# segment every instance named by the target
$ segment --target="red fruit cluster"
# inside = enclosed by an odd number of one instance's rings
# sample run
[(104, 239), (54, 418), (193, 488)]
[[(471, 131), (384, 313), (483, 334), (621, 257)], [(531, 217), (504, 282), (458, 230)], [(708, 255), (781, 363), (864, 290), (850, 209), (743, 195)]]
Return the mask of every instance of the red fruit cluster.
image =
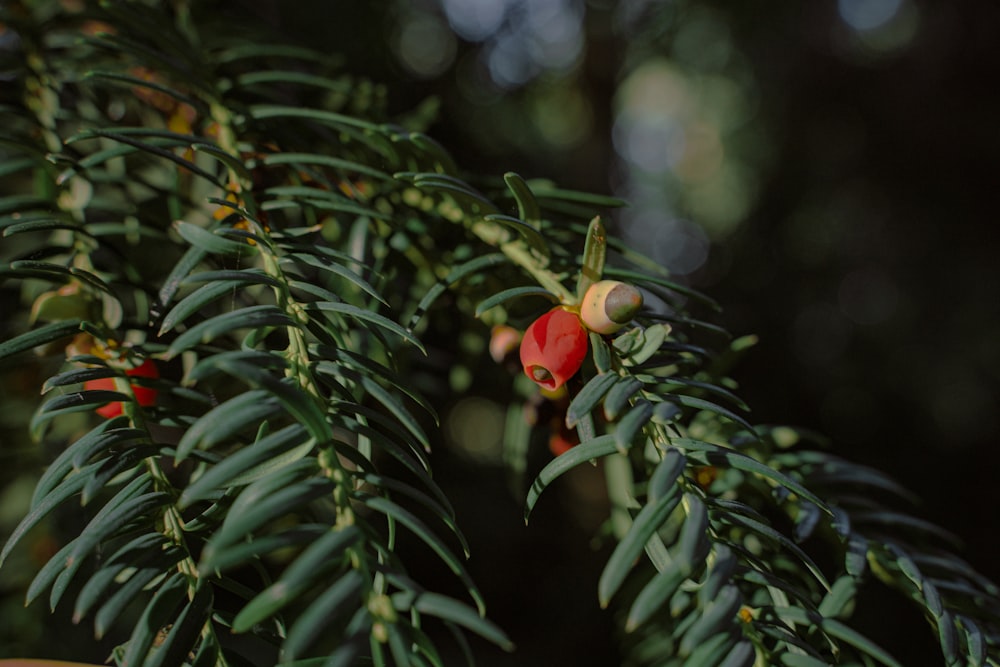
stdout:
[[(520, 342), (520, 359), (525, 374), (543, 389), (542, 395), (554, 400), (557, 391), (578, 372), (588, 352), (590, 331), (605, 336), (615, 333), (634, 318), (644, 304), (641, 292), (633, 286), (614, 280), (602, 280), (588, 286), (583, 295), (579, 307), (557, 306), (538, 318), (527, 328)], [(579, 439), (572, 429), (566, 428), (564, 419), (554, 420), (549, 444), (553, 454), (558, 456), (579, 443)], [(509, 327), (494, 329), (490, 352), (496, 360), (501, 360), (516, 340)]]
[(578, 371), (587, 353), (590, 332), (606, 335), (615, 333), (633, 319), (643, 305), (642, 293), (634, 286), (615, 280), (602, 280), (590, 285), (584, 293), (579, 307), (571, 309), (564, 306), (554, 308), (531, 324), (525, 332), (519, 351), (525, 374), (544, 389), (552, 391), (559, 388)]
[[(131, 384), (131, 389), (139, 405), (145, 407), (155, 405), (157, 397), (157, 390), (136, 384)], [(146, 359), (139, 366), (126, 370), (126, 375), (133, 377), (142, 377), (155, 379), (160, 377), (156, 364), (150, 359)], [(116, 390), (114, 378), (99, 378), (101, 379), (90, 380), (84, 383), (84, 390)], [(97, 414), (108, 419), (119, 416), (123, 413), (122, 402), (110, 402), (96, 409)]]

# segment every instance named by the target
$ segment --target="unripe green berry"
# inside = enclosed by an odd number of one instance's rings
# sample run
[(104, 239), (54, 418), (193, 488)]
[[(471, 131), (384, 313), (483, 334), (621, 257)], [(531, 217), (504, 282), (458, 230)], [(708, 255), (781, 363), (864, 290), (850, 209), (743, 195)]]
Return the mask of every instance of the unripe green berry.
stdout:
[(587, 289), (580, 307), (580, 318), (590, 331), (602, 334), (610, 334), (616, 332), (633, 319), (643, 305), (642, 293), (634, 286), (615, 280), (603, 280), (595, 283)]

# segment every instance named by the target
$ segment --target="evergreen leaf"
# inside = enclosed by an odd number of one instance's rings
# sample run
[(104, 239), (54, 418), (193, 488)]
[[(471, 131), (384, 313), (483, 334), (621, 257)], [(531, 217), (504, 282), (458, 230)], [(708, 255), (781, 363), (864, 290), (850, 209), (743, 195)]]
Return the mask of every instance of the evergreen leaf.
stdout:
[[(117, 502), (118, 496), (103, 507), (87, 525), (74, 542), (74, 547), (67, 557), (70, 562), (80, 560), (87, 556), (103, 541), (115, 535), (133, 521), (156, 509), (163, 507), (171, 501), (171, 494), (155, 491), (146, 493)], [(136, 481), (146, 482), (144, 478), (140, 477)]]
[(527, 184), (537, 200), (543, 200), (543, 206), (545, 202), (558, 201), (578, 203), (600, 208), (619, 208), (628, 205), (625, 201), (619, 198), (609, 196), (562, 189), (554, 187), (550, 182), (539, 180), (530, 180)]
[(318, 64), (327, 66), (336, 61), (336, 57), (325, 51), (321, 52), (302, 46), (285, 43), (273, 43), (254, 39), (247, 42), (239, 41), (228, 45), (214, 56), (217, 63), (228, 64), (243, 60), (274, 59), (279, 58)]
[(615, 339), (613, 344), (623, 358), (624, 365), (633, 367), (641, 366), (659, 351), (671, 330), (670, 325), (660, 324), (647, 326), (645, 329), (635, 328)]
[(309, 108), (304, 108), (289, 106), (260, 104), (253, 106), (249, 109), (249, 113), (252, 118), (259, 120), (278, 118), (298, 118), (308, 120), (340, 129), (355, 128), (380, 133), (381, 129), (378, 125), (349, 116), (329, 111)]
[(685, 407), (712, 412), (721, 416), (738, 424), (744, 428), (750, 433), (755, 434), (753, 427), (745, 419), (733, 412), (715, 403), (702, 399), (685, 395), (664, 393), (659, 396), (665, 401), (672, 402)]
[(61, 478), (53, 484), (52, 488), (39, 497), (37, 501), (33, 500), (30, 511), (25, 515), (11, 533), (0, 552), (0, 566), (5, 561), (14, 547), (28, 531), (37, 524), (56, 508), (63, 504), (66, 500), (80, 492), (89, 478), (88, 473), (99, 464), (93, 464), (64, 481)]
[(80, 331), (81, 319), (71, 319), (51, 323), (4, 341), (0, 345), (0, 360), (42, 345), (74, 335)]
[(592, 357), (594, 362), (595, 368), (599, 374), (611, 372), (613, 369), (612, 357), (610, 347), (602, 336), (594, 332), (590, 332), (588, 335), (592, 351)]
[(236, 77), (235, 86), (256, 86), (260, 84), (297, 84), (321, 88), (339, 93), (350, 93), (350, 84), (341, 80), (336, 80), (291, 69), (283, 69), (281, 70), (259, 70), (245, 73)]
[(687, 461), (685, 456), (678, 450), (670, 447), (665, 453), (662, 459), (657, 465), (650, 478), (647, 489), (648, 499), (650, 503), (656, 502), (661, 498), (673, 493), (677, 487), (677, 483), (685, 469)]
[(710, 525), (708, 512), (704, 501), (692, 492), (685, 492), (682, 497), (684, 510), (686, 517), (678, 535), (675, 555), (688, 575), (695, 573), (700, 567), (708, 553), (710, 545), (710, 539), (708, 533)]
[(100, 82), (113, 84), (129, 88), (146, 88), (164, 94), (181, 103), (194, 106), (198, 104), (197, 100), (161, 82), (134, 76), (126, 73), (100, 70), (89, 70), (84, 75), (84, 80), (95, 80)]
[(577, 286), (577, 297), (582, 300), (590, 286), (602, 279), (606, 257), (607, 243), (607, 234), (599, 216), (593, 218), (589, 224), (585, 239), (585, 243)]
[(853, 534), (848, 537), (847, 547), (845, 555), (845, 570), (848, 575), (858, 578), (862, 576), (866, 571), (868, 567), (868, 553), (869, 549), (867, 540), (857, 534)]
[(757, 654), (753, 644), (749, 641), (743, 640), (737, 643), (729, 652), (723, 661), (719, 663), (718, 667), (751, 667), (755, 662)]
[(618, 416), (623, 408), (629, 403), (629, 399), (639, 391), (644, 386), (643, 382), (632, 376), (626, 376), (617, 380), (615, 385), (610, 388), (604, 398), (604, 415), (610, 421), (614, 421)]
[(887, 510), (853, 511), (851, 517), (852, 523), (859, 526), (864, 525), (891, 526), (913, 531), (919, 534), (935, 537), (945, 542), (955, 545), (961, 544), (959, 538), (952, 533), (930, 522), (904, 513)]
[(106, 488), (111, 481), (117, 478), (123, 481), (130, 479), (140, 472), (140, 465), (145, 459), (155, 456), (159, 453), (157, 446), (145, 444), (139, 444), (121, 452), (110, 455), (97, 463), (82, 491), (80, 500), (81, 505), (85, 506)]
[(620, 376), (615, 373), (605, 373), (597, 375), (590, 379), (573, 399), (568, 407), (565, 420), (567, 427), (574, 427), (597, 406), (614, 384), (620, 380)]
[(324, 271), (329, 272), (348, 281), (352, 285), (358, 288), (384, 305), (389, 305), (376, 289), (355, 272), (328, 257), (305, 253), (294, 253), (289, 256), (291, 261), (299, 261)]
[(188, 427), (177, 444), (175, 461), (185, 460), (194, 449), (206, 450), (233, 437), (242, 431), (257, 427), (258, 424), (281, 413), (281, 407), (277, 399), (262, 389), (255, 389), (237, 395), (213, 408)]
[(824, 632), (851, 645), (885, 665), (889, 667), (903, 667), (883, 649), (850, 627), (834, 619), (824, 619), (797, 607), (784, 607), (774, 609), (781, 617), (799, 624), (817, 626)]
[(354, 525), (339, 529), (333, 529), (309, 545), (284, 571), (279, 579), (262, 591), (242, 608), (232, 621), (232, 630), (235, 634), (248, 631), (255, 625), (271, 617), (288, 604), (295, 601), (307, 590), (317, 584), (317, 579), (325, 575), (327, 571), (338, 567), (345, 551), (360, 539), (361, 532)]
[(272, 371), (231, 356), (217, 355), (212, 364), (213, 368), (220, 370), (254, 388), (267, 391), (270, 396), (281, 404), (282, 408), (301, 423), (318, 442), (329, 442), (332, 437), (332, 431), (323, 411), (313, 394), (306, 391), (291, 377), (278, 378)]
[(726, 543), (716, 542), (713, 547), (713, 554), (708, 566), (708, 574), (698, 590), (698, 603), (703, 607), (710, 601), (715, 599), (722, 587), (731, 581), (737, 566), (737, 558), (731, 548)]
[[(320, 636), (326, 628), (349, 610), (353, 610), (357, 601), (367, 584), (357, 570), (351, 569), (325, 590), (314, 600), (308, 606), (288, 628), (287, 635), (282, 645), (282, 661), (292, 661), (307, 650)], [(352, 638), (363, 632), (367, 635), (367, 629), (369, 624), (367, 608), (356, 610), (355, 619), (363, 619), (367, 622), (349, 624), (346, 640), (346, 645), (352, 645)]]
[(723, 629), (702, 641), (692, 649), (687, 659), (683, 664), (683, 667), (701, 667), (705, 665), (715, 665), (728, 654), (729, 650), (733, 647), (735, 641), (734, 632), (723, 625)]
[(222, 653), (221, 648), (216, 637), (215, 633), (207, 633), (202, 639), (201, 643), (191, 662), (191, 667), (215, 667), (218, 663)]
[(800, 654), (788, 652), (783, 652), (780, 656), (781, 664), (787, 667), (828, 667), (829, 663), (805, 654)]
[[(40, 594), (53, 585), (57, 578), (73, 565), (68, 559), (69, 553), (74, 547), (75, 542), (71, 541), (56, 552), (39, 570), (29, 585), (25, 597), (25, 606), (30, 605)], [(78, 568), (81, 561), (77, 561), (76, 568)]]
[(974, 667), (978, 667), (985, 664), (985, 660), (987, 651), (987, 643), (984, 634), (975, 621), (959, 614), (956, 619), (961, 630), (961, 635), (963, 643), (965, 647), (965, 654), (969, 660), (969, 664)]
[(328, 312), (337, 313), (344, 316), (370, 323), (397, 335), (413, 345), (422, 352), (426, 354), (426, 350), (422, 344), (412, 333), (395, 322), (382, 315), (347, 303), (327, 302), (316, 302), (307, 305), (307, 310), (318, 310), (322, 312)]
[(111, 402), (118, 402), (131, 400), (129, 396), (120, 392), (112, 390), (97, 389), (72, 392), (55, 396), (49, 399), (39, 407), (38, 414), (43, 415), (55, 412), (62, 414), (71, 408), (85, 409), (91, 406), (99, 406)]
[(0, 223), (0, 229), (3, 230), (2, 234), (3, 238), (12, 237), (19, 234), (37, 232), (63, 230), (68, 230), (85, 235), (89, 234), (86, 230), (82, 229), (78, 223), (54, 218), (49, 219), (39, 219), (22, 222), (13, 222), (10, 224)]
[(324, 533), (330, 527), (320, 524), (299, 524), (281, 532), (257, 537), (252, 540), (203, 553), (199, 565), (199, 574), (203, 577), (215, 572), (222, 572), (281, 549), (293, 548), (305, 543), (311, 542)]
[(203, 499), (218, 489), (230, 489), (249, 484), (266, 475), (298, 460), (307, 455), (314, 447), (315, 441), (300, 424), (292, 424), (255, 442), (224, 458), (187, 486), (178, 500), (178, 507), (184, 508), (199, 500)]
[[(262, 202), (260, 207), (262, 211), (269, 212), (286, 209), (299, 210), (305, 208), (312, 208), (324, 211), (332, 211), (360, 217), (388, 221), (392, 219), (391, 215), (356, 202), (335, 193), (324, 190), (299, 186), (283, 186), (269, 189), (266, 194), (294, 196), (294, 199), (269, 199)], [(286, 229), (285, 233), (290, 235), (290, 230)]]
[[(227, 514), (221, 526), (212, 536), (208, 542), (203, 556), (207, 558), (212, 552), (229, 546), (243, 539), (249, 534), (267, 524), (277, 520), (319, 498), (331, 494), (334, 488), (331, 482), (325, 478), (291, 479), (283, 480), (288, 485), (281, 485), (266, 494), (262, 493), (263, 488), (271, 489), (271, 482), (275, 481), (276, 475), (272, 474), (253, 483), (241, 492)], [(279, 471), (279, 473), (287, 471), (293, 472), (294, 464)], [(253, 502), (246, 499), (251, 497), (256, 498)]]
[(626, 632), (633, 632), (641, 626), (655, 614), (678, 589), (687, 578), (681, 563), (678, 559), (669, 562), (665, 568), (657, 572), (646, 584), (635, 598), (629, 609), (625, 625)]
[[(34, 509), (51, 491), (59, 486), (74, 467), (73, 461), (78, 452), (88, 450), (93, 446), (98, 443), (111, 431), (116, 431), (129, 423), (127, 418), (119, 417), (101, 422), (90, 431), (64, 450), (48, 467), (37, 482), (30, 503), (30, 508)], [(118, 436), (111, 436), (113, 439)]]
[(817, 608), (818, 613), (826, 618), (837, 618), (850, 613), (849, 605), (853, 602), (857, 589), (857, 580), (849, 575), (843, 575), (834, 582), (830, 590), (821, 601)]
[(556, 478), (583, 463), (607, 456), (618, 451), (614, 437), (610, 435), (604, 435), (585, 441), (549, 462), (538, 474), (529, 490), (526, 501), (525, 514), (526, 523), (531, 511), (541, 494)]
[(138, 619), (126, 644), (122, 663), (126, 665), (146, 665), (148, 653), (163, 627), (172, 622), (177, 618), (175, 613), (182, 605), (187, 588), (187, 578), (180, 572), (173, 572), (158, 588)]
[(527, 244), (530, 248), (534, 250), (542, 257), (548, 257), (552, 254), (543, 235), (537, 229), (526, 222), (520, 219), (497, 213), (484, 215), (483, 219), (488, 222), (494, 223), (511, 230), (517, 233)]
[(653, 404), (642, 398), (619, 420), (613, 434), (619, 451), (626, 451), (632, 444), (653, 415)]
[(601, 574), (598, 585), (598, 595), (601, 606), (606, 607), (634, 566), (636, 560), (644, 549), (647, 543), (672, 513), (681, 500), (680, 489), (675, 485), (670, 487), (670, 491), (650, 504), (644, 506), (637, 515), (628, 531), (615, 548), (608, 560)]
[(165, 573), (173, 569), (177, 563), (183, 556), (181, 549), (169, 549), (151, 555), (149, 559), (139, 559), (134, 567), (128, 568), (117, 578), (118, 588), (103, 602), (94, 615), (94, 635), (99, 639), (108, 634), (117, 621), (151, 583), (163, 579)]
[(194, 224), (181, 220), (174, 222), (174, 227), (183, 239), (191, 245), (200, 249), (207, 254), (214, 254), (232, 257), (252, 256), (258, 252), (257, 247), (246, 242), (234, 241), (219, 235), (227, 230), (223, 228), (211, 231)]
[(42, 387), (41, 393), (48, 393), (52, 388), (75, 384), (83, 383), (90, 380), (107, 378), (121, 375), (115, 370), (104, 366), (100, 367), (72, 368), (71, 370), (62, 372), (46, 380)]
[(327, 155), (308, 153), (275, 153), (264, 155), (261, 159), (261, 163), (266, 166), (287, 165), (316, 165), (333, 168), (344, 174), (360, 174), (384, 181), (391, 180), (391, 176), (384, 172), (360, 163)]
[(513, 643), (501, 629), (478, 613), (472, 608), (457, 600), (443, 595), (431, 592), (421, 592), (413, 602), (413, 607), (420, 613), (434, 616), (461, 626), (477, 634), (507, 651), (511, 651), (515, 648)]
[(801, 484), (782, 472), (755, 459), (743, 453), (713, 444), (687, 438), (673, 438), (669, 443), (683, 450), (708, 452), (711, 459), (739, 470), (756, 474), (771, 480), (806, 500), (814, 504), (828, 514), (832, 515), (832, 511), (828, 508), (821, 498)]
[(506, 263), (510, 260), (502, 253), (491, 253), (474, 258), (452, 269), (444, 279), (434, 284), (420, 300), (410, 321), (408, 329), (412, 331), (424, 314), (436, 300), (441, 295), (453, 284), (470, 275), (474, 275), (485, 269)]
[(202, 312), (211, 303), (225, 296), (231, 296), (234, 300), (238, 289), (252, 283), (242, 281), (230, 280), (218, 280), (202, 286), (186, 296), (178, 302), (174, 306), (163, 318), (157, 335), (162, 336), (187, 320), (191, 315)]
[[(214, 185), (220, 188), (224, 187), (221, 181), (213, 174), (163, 146), (173, 146), (182, 145), (175, 139), (168, 137), (150, 137), (148, 141), (133, 138), (127, 134), (103, 130), (94, 129), (88, 131), (91, 135), (105, 138), (115, 141), (128, 147), (167, 160), (192, 173), (199, 176)], [(78, 166), (87, 169), (108, 159), (123, 154), (104, 151), (99, 160), (96, 154), (92, 154), (89, 159), (81, 160)], [(73, 172), (69, 172), (60, 177), (63, 181)]]
[(471, 556), (467, 542), (457, 523), (454, 510), (450, 504), (445, 504), (438, 500), (429, 496), (417, 488), (395, 479), (374, 473), (367, 473), (360, 477), (365, 482), (391, 493), (398, 493), (416, 501), (428, 509), (449, 528), (459, 541), (466, 559)]
[[(491, 201), (459, 179), (442, 174), (430, 173), (420, 173), (411, 176), (414, 185), (420, 189), (441, 193), (453, 199), (457, 205), (469, 214), (478, 217), (500, 213)], [(405, 178), (406, 174), (395, 174), (396, 178)]]
[[(164, 547), (167, 543), (165, 536), (157, 532), (140, 534), (115, 551), (91, 576), (81, 588), (74, 603), (73, 620), (78, 623), (101, 598), (106, 597), (107, 590), (117, 583), (121, 584), (122, 572), (128, 568), (137, 568), (156, 558), (165, 556)], [(179, 554), (180, 550), (173, 550)]]
[(813, 533), (823, 514), (822, 510), (815, 505), (806, 501), (804, 501), (798, 504), (798, 512), (795, 518), (794, 537), (795, 541), (800, 543), (808, 539)]
[(519, 218), (535, 228), (541, 221), (541, 212), (529, 185), (520, 175), (514, 172), (508, 172), (503, 175), (505, 183), (511, 192), (517, 204)]
[(192, 649), (209, 620), (213, 611), (214, 597), (212, 588), (208, 585), (202, 585), (169, 626), (169, 631), (147, 660), (143, 662), (143, 667), (161, 667), (182, 664), (192, 654)]
[(191, 245), (176, 262), (167, 277), (158, 293), (159, 305), (164, 306), (172, 302), (185, 277), (189, 275), (203, 259), (207, 253), (204, 249)]
[(697, 393), (698, 391), (714, 395), (725, 399), (741, 410), (745, 411), (749, 411), (749, 407), (736, 395), (729, 390), (712, 383), (699, 381), (676, 376), (672, 376), (668, 378), (655, 378), (658, 387), (671, 390), (676, 386), (689, 388)]
[(200, 344), (206, 344), (225, 334), (241, 329), (258, 329), (271, 326), (295, 326), (296, 324), (288, 315), (275, 306), (265, 304), (250, 306), (214, 316), (193, 326), (182, 333), (172, 342), (163, 356), (169, 359)]
[(394, 502), (379, 496), (366, 497), (363, 501), (366, 506), (382, 513), (406, 527), (430, 547), (457, 577), (461, 580), (470, 596), (476, 604), (481, 615), (485, 615), (485, 603), (478, 589), (473, 582), (461, 562), (439, 538), (417, 517), (408, 510)]
[(393, 141), (398, 143), (404, 141), (414, 146), (419, 153), (420, 157), (424, 159), (429, 159), (433, 162), (437, 172), (445, 174), (454, 174), (459, 171), (452, 157), (444, 147), (430, 136), (420, 132), (411, 132), (407, 133), (394, 133), (392, 137)]
[[(870, 467), (846, 461), (826, 452), (808, 452), (807, 463), (819, 463), (819, 469), (808, 472), (809, 483), (816, 487), (842, 487), (855, 488), (858, 484), (885, 491), (911, 504), (916, 504), (920, 501), (914, 494), (887, 475)], [(783, 456), (778, 459), (788, 459), (790, 464), (795, 462), (794, 456)]]
[(804, 551), (788, 538), (770, 526), (755, 519), (732, 512), (725, 512), (720, 518), (730, 523), (739, 525), (752, 531), (761, 537), (773, 542), (789, 551), (799, 558), (809, 571), (826, 591), (830, 591), (830, 585), (820, 569)]
[(324, 359), (316, 364), (316, 372), (324, 372), (330, 375), (342, 375), (347, 378), (358, 378), (362, 372), (368, 375), (373, 375), (381, 379), (393, 389), (402, 393), (419, 405), (424, 411), (434, 419), (435, 423), (439, 423), (439, 419), (433, 406), (408, 382), (401, 376), (388, 367), (366, 357), (342, 348), (334, 348), (326, 346), (313, 346), (309, 348)]

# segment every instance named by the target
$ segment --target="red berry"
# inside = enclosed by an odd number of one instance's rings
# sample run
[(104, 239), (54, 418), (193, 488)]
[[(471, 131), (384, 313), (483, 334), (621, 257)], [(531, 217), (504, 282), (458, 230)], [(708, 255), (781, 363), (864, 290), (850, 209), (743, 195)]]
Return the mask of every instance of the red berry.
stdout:
[[(131, 383), (131, 388), (136, 400), (140, 406), (146, 407), (156, 404), (157, 390)], [(146, 359), (138, 366), (125, 371), (128, 376), (136, 377), (159, 378), (159, 372), (155, 363), (150, 359)], [(90, 380), (84, 383), (84, 390), (116, 390), (114, 378), (102, 378), (94, 380)], [(123, 413), (122, 403), (117, 401), (108, 403), (96, 409), (96, 413), (108, 419), (119, 416)]]
[(525, 332), (520, 348), (520, 357), (525, 374), (543, 388), (551, 391), (559, 388), (578, 371), (587, 353), (588, 347), (588, 333), (576, 314), (562, 307), (556, 307), (534, 321)]
[(554, 432), (550, 435), (549, 442), (549, 449), (553, 456), (559, 456), (569, 451), (580, 443), (572, 439), (567, 439), (561, 432)]

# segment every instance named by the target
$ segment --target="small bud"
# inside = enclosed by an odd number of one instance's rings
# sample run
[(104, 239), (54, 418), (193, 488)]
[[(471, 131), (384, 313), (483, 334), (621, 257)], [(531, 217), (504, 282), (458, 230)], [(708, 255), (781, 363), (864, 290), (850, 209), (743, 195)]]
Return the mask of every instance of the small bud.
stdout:
[(644, 304), (641, 292), (634, 286), (616, 280), (602, 280), (591, 285), (587, 290), (581, 303), (580, 318), (590, 330), (600, 334), (609, 334), (617, 331), (634, 318)]
[(525, 332), (520, 347), (520, 359), (526, 375), (544, 389), (552, 391), (559, 388), (578, 371), (586, 355), (588, 347), (588, 333), (575, 313), (560, 307), (556, 307), (534, 321)]
[(505, 325), (497, 325), (492, 328), (489, 349), (490, 354), (494, 361), (501, 364), (519, 345), (521, 338), (521, 333), (512, 327)]

